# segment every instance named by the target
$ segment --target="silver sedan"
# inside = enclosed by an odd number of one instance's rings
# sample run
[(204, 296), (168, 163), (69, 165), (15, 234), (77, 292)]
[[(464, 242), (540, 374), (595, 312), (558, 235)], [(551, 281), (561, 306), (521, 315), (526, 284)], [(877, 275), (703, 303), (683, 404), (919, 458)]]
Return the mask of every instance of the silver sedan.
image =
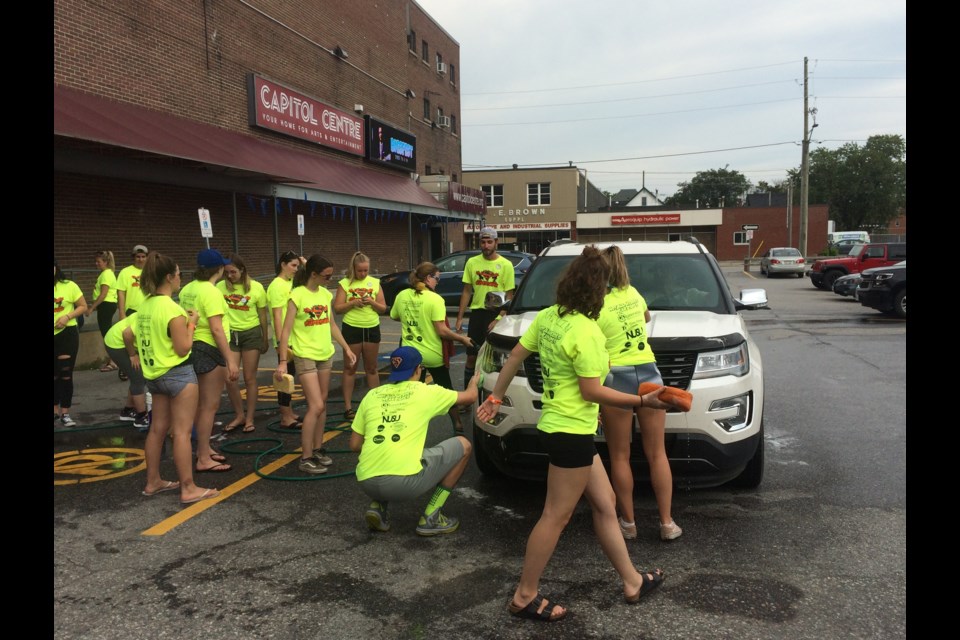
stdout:
[(770, 249), (761, 257), (760, 266), (760, 271), (762, 275), (770, 276), (780, 274), (793, 274), (797, 277), (803, 277), (806, 267), (804, 258), (799, 250), (791, 247), (779, 247)]

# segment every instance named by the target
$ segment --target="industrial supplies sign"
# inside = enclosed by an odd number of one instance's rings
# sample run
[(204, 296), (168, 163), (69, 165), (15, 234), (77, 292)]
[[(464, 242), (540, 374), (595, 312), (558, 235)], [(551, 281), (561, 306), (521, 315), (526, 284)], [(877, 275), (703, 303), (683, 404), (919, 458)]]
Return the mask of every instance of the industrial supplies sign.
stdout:
[(364, 121), (359, 117), (337, 109), (289, 88), (251, 73), (248, 77), (248, 110), (249, 124), (360, 156), (364, 156)]

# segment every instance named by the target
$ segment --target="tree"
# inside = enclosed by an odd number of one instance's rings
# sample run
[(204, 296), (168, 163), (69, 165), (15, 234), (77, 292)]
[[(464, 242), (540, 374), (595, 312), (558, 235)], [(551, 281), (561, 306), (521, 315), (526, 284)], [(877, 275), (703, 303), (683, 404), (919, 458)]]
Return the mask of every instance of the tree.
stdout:
[[(898, 135), (870, 136), (862, 147), (855, 143), (848, 143), (834, 150), (820, 148), (810, 153), (808, 203), (828, 203), (830, 218), (834, 220), (838, 230), (868, 230), (885, 229), (891, 221), (897, 217), (906, 204), (906, 182), (905, 139)], [(795, 193), (799, 193), (800, 169), (788, 171), (795, 184)]]
[(725, 168), (698, 172), (690, 182), (682, 182), (678, 184), (678, 191), (666, 200), (666, 204), (692, 203), (698, 201), (700, 207), (708, 207), (735, 206), (741, 203), (744, 195), (750, 188), (751, 184), (744, 175), (736, 171)]
[(752, 192), (755, 193), (787, 193), (787, 187), (789, 183), (789, 179), (786, 179), (772, 183), (772, 184), (762, 180), (755, 187)]

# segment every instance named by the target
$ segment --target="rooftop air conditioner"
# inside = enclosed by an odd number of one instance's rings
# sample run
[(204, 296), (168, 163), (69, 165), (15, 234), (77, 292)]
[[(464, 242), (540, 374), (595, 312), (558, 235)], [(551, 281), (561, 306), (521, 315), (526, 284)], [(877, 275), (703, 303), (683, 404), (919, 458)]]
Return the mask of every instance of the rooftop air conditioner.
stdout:
[(437, 72), (441, 74), (447, 73), (446, 72), (446, 63), (442, 62), (437, 62)]

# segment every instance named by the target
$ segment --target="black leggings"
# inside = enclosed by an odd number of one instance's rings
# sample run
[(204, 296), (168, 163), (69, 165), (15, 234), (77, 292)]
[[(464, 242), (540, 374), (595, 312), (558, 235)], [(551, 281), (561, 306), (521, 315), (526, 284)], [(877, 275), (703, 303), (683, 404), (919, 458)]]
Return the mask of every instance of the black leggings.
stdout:
[(79, 329), (75, 326), (69, 326), (54, 336), (54, 397), (53, 404), (65, 410), (71, 407), (74, 388), (72, 376), (79, 348)]
[[(278, 405), (282, 407), (291, 407), (292, 395), (278, 391)], [(287, 361), (287, 372), (292, 376), (296, 375), (295, 365), (293, 359)]]
[(102, 302), (98, 307), (96, 311), (99, 330), (102, 336), (105, 336), (108, 331), (111, 327), (113, 323), (113, 317), (117, 308), (117, 302)]

